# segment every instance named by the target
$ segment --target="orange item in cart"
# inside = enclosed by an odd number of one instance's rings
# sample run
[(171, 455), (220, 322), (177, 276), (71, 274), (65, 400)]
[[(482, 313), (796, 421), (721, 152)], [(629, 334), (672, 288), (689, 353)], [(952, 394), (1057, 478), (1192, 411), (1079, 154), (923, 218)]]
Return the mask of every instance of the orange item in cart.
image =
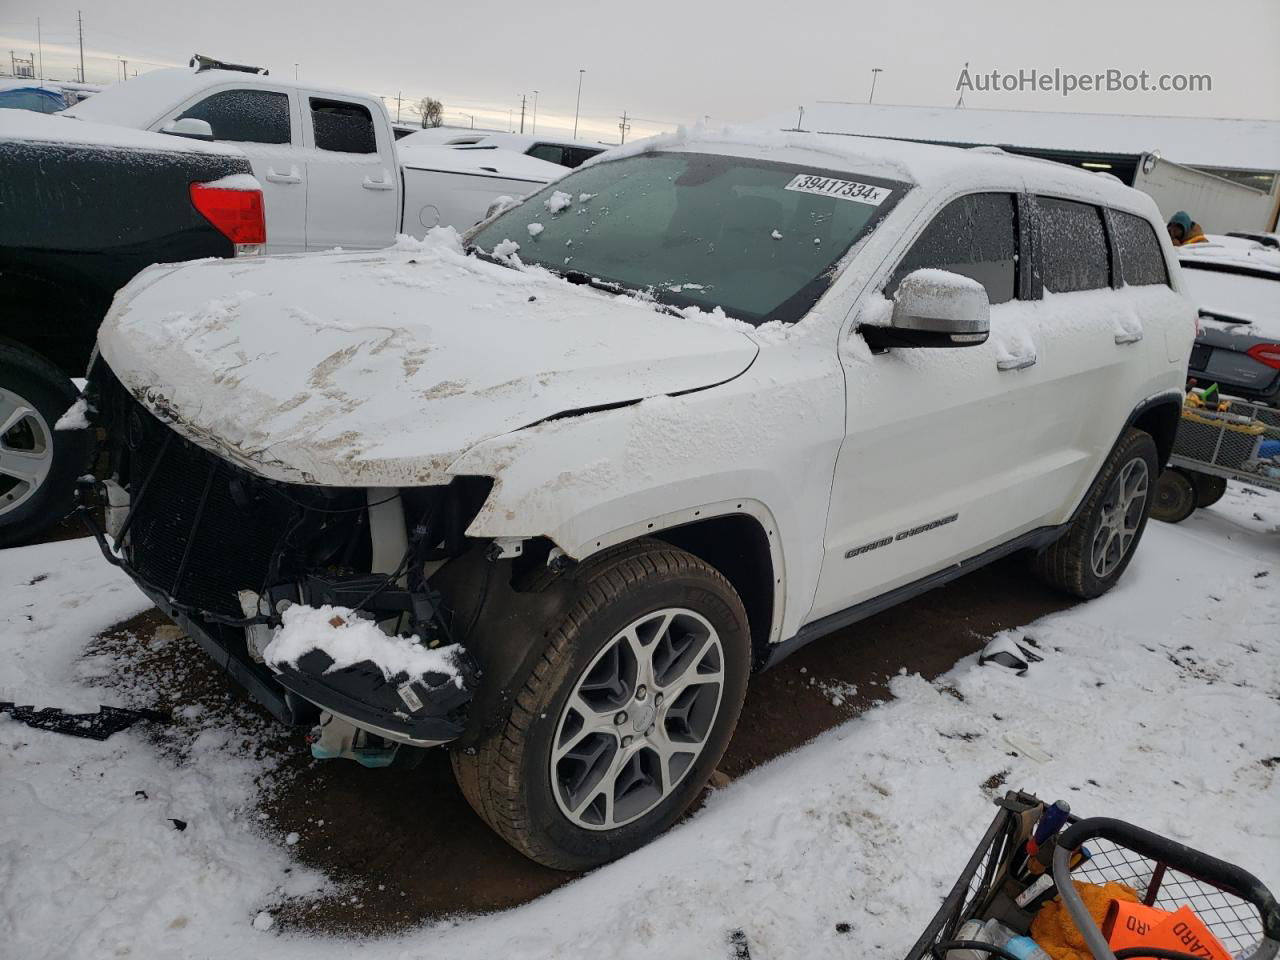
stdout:
[[(1065, 906), (1056, 896), (1039, 908), (1032, 922), (1030, 934), (1039, 946), (1055, 960), (1093, 960), (1093, 956)], [(1097, 885), (1073, 880), (1074, 885), (1095, 923), (1102, 926), (1112, 901), (1123, 901), (1136, 904), (1139, 900), (1137, 893), (1126, 885), (1113, 882)]]
[(1211, 932), (1189, 906), (1184, 905), (1170, 915), (1145, 938), (1134, 946), (1148, 946), (1180, 951), (1210, 960), (1232, 960), (1232, 955)]
[(1170, 911), (1122, 900), (1115, 900), (1110, 904), (1101, 928), (1113, 952), (1128, 947), (1151, 945), (1150, 935), (1171, 916)]

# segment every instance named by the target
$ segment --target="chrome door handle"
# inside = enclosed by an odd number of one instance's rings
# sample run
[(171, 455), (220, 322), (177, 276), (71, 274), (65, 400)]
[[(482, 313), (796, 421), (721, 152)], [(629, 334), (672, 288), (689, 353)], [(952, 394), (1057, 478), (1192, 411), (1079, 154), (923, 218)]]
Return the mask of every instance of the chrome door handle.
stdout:
[(394, 184), (389, 180), (374, 180), (367, 175), (363, 180), (362, 185), (365, 189), (376, 190), (389, 190), (394, 189)]
[(997, 369), (1000, 371), (1013, 371), (1025, 369), (1034, 365), (1037, 359), (1034, 355), (1027, 357), (1011, 357), (1007, 359), (997, 361)]
[(1139, 342), (1143, 339), (1143, 332), (1131, 332), (1129, 333), (1117, 333), (1114, 338), (1115, 344), (1120, 345)]

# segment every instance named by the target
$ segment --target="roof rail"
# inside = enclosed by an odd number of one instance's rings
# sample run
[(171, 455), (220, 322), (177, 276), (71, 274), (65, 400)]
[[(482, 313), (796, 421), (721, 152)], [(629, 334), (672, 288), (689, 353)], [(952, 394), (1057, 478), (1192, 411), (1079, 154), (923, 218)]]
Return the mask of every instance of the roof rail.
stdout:
[(209, 70), (225, 70), (243, 72), (265, 76), (269, 74), (269, 70), (265, 68), (225, 62), (197, 53), (191, 58), (190, 66), (195, 68), (197, 73)]

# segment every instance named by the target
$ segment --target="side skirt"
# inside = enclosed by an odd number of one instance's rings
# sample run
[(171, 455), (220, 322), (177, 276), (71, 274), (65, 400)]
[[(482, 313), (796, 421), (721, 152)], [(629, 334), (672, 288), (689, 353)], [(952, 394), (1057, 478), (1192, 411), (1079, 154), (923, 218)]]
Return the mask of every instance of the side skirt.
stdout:
[(762, 669), (769, 669), (813, 641), (844, 628), (938, 587), (990, 563), (1024, 549), (1042, 550), (1066, 533), (1070, 523), (1061, 526), (1041, 527), (932, 574), (883, 594), (804, 625), (793, 637), (773, 646)]

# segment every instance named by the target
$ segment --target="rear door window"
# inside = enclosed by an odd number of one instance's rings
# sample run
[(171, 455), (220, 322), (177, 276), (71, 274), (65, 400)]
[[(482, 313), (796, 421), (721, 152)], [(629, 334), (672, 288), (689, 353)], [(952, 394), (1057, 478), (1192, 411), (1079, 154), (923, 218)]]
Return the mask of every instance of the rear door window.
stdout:
[(316, 149), (328, 151), (361, 154), (377, 154), (376, 134), (372, 116), (365, 106), (351, 102), (316, 98), (311, 98), (310, 103)]
[(1144, 218), (1128, 213), (1112, 210), (1110, 214), (1114, 230), (1122, 277), (1125, 284), (1136, 285), (1169, 284), (1169, 276), (1159, 240), (1151, 223)]
[(525, 153), (530, 156), (548, 162), (564, 166), (564, 148), (555, 144), (539, 143), (529, 148)]
[(903, 258), (885, 289), (885, 296), (892, 297), (902, 279), (917, 269), (936, 268), (966, 276), (982, 283), (992, 304), (1007, 302), (1015, 298), (1017, 286), (1018, 240), (1017, 207), (1014, 195), (1001, 193), (984, 193), (965, 196), (951, 202), (939, 212)]
[(1039, 213), (1041, 270), (1044, 288), (1054, 294), (1109, 287), (1111, 283), (1110, 256), (1101, 211), (1097, 207), (1079, 202), (1041, 197), (1036, 200)]
[(603, 151), (599, 149), (579, 147), (564, 147), (562, 164), (571, 168), (576, 168), (592, 157), (597, 155)]
[(186, 110), (179, 119), (188, 118), (200, 119), (209, 123), (215, 140), (224, 141), (275, 144), (291, 143), (290, 106), (289, 94), (281, 92), (246, 89), (217, 91)]

